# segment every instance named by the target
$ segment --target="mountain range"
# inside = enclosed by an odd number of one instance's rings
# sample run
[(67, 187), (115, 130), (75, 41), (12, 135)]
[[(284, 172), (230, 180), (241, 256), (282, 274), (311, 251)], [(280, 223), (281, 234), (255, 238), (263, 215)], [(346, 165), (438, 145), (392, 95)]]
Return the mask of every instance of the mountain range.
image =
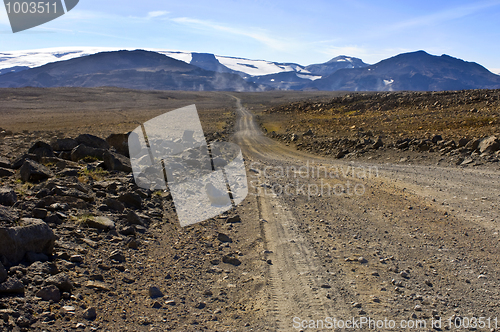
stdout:
[(10, 52), (0, 52), (0, 87), (58, 87), (62, 86), (87, 87), (112, 86), (135, 89), (160, 90), (253, 91), (280, 90), (336, 90), (359, 91), (386, 91), (409, 90), (432, 91), (474, 89), (500, 89), (500, 76), (492, 73), (477, 63), (464, 61), (447, 55), (435, 56), (422, 51), (401, 54), (370, 65), (357, 58), (346, 56), (338, 56), (325, 63), (305, 66), (293, 63), (284, 63), (214, 55), (215, 54), (162, 50), (122, 50), (98, 48), (59, 48), (39, 50)]

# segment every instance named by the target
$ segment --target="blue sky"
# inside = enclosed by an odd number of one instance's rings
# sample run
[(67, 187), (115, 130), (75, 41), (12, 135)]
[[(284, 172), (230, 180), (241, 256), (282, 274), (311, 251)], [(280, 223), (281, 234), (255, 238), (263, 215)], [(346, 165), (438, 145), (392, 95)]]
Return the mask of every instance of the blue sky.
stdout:
[(385, 58), (404, 52), (423, 50), (436, 55), (446, 54), (469, 61), (475, 61), (494, 71), (500, 72), (500, 0), (473, 1), (449, 0), (396, 1), (358, 0), (331, 1), (323, 0), (296, 1), (248, 0), (183, 1), (153, 0), (130, 1), (125, 0), (80, 0), (78, 6), (66, 15), (47, 24), (12, 35), (4, 7), (0, 7), (0, 51), (22, 50), (48, 47), (87, 46), (158, 48), (202, 52), (282, 62), (293, 62), (305, 65), (324, 62), (337, 55), (348, 55), (358, 57), (369, 63), (375, 63)]

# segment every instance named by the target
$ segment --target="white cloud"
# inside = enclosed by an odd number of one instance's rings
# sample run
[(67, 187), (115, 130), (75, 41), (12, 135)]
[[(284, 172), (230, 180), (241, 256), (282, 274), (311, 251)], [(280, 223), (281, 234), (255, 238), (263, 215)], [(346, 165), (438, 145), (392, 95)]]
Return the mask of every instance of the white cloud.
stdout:
[(149, 11), (147, 17), (149, 18), (153, 18), (163, 16), (169, 13), (168, 11), (151, 11), (150, 13)]
[(261, 29), (254, 28), (250, 28), (246, 29), (230, 27), (222, 25), (208, 21), (195, 19), (184, 17), (171, 19), (173, 21), (180, 24), (189, 25), (192, 27), (198, 27), (204, 30), (207, 28), (214, 30), (228, 33), (233, 35), (237, 35), (247, 37), (257, 41), (265, 45), (270, 48), (277, 50), (284, 51), (290, 50), (291, 47), (296, 47), (297, 43), (293, 41), (288, 41), (271, 37), (266, 32)]
[(497, 1), (483, 1), (479, 2), (469, 5), (460, 6), (452, 8), (442, 11), (430, 14), (417, 17), (397, 23), (388, 27), (391, 30), (397, 31), (398, 29), (413, 28), (420, 26), (425, 26), (442, 23), (443, 22), (461, 18), (467, 16), (471, 15), (479, 11), (492, 7), (500, 5), (500, 1), (496, 0)]

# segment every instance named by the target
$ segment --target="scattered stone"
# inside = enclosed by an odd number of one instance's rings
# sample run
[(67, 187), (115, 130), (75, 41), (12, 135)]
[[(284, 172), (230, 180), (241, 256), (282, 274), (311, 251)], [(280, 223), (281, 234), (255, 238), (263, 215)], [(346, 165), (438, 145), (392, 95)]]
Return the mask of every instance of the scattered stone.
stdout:
[(136, 213), (135, 212), (130, 210), (127, 214), (127, 215), (126, 219), (129, 224), (134, 225), (143, 225), (143, 221), (141, 217)]
[[(4, 222), (8, 224), (12, 224), (16, 222), (18, 220), (19, 216), (16, 211), (11, 209), (12, 208), (3, 207), (5, 206), (0, 205), (0, 222)], [(0, 232), (1, 234), (1, 229)]]
[(102, 160), (106, 151), (107, 150), (94, 148), (86, 145), (79, 145), (71, 151), (70, 159), (75, 162), (76, 162), (83, 159), (90, 158), (96, 159), (98, 160)]
[(493, 136), (489, 136), (491, 137), (486, 138), (479, 143), (479, 149), (480, 153), (492, 153), (497, 151), (500, 150), (500, 141), (497, 137)]
[(44, 287), (35, 294), (36, 296), (41, 298), (44, 301), (48, 301), (59, 302), (61, 299), (61, 294), (59, 290), (56, 286), (52, 285), (51, 285)]
[(106, 204), (110, 209), (115, 210), (119, 212), (123, 212), (125, 210), (125, 206), (119, 201), (116, 199), (109, 198), (104, 200), (104, 204)]
[(97, 312), (95, 308), (93, 307), (89, 307), (83, 312), (82, 316), (84, 319), (91, 320), (95, 320), (97, 317)]
[(33, 208), (32, 214), (33, 218), (42, 219), (46, 218), (48, 213), (48, 210), (41, 208), (35, 208), (34, 210)]
[(70, 257), (70, 262), (75, 263), (83, 263), (84, 259), (82, 255), (73, 255), (71, 256)]
[(358, 262), (364, 264), (362, 263), (367, 263), (368, 262), (364, 257), (360, 257), (356, 260), (358, 260)]
[(15, 172), (12, 170), (6, 168), (0, 167), (0, 178), (5, 177), (9, 177), (15, 175)]
[(12, 164), (11, 167), (13, 169), (17, 169), (21, 168), (25, 161), (30, 160), (37, 162), (39, 162), (39, 158), (36, 155), (32, 154), (24, 154), (16, 159)]
[(218, 233), (218, 240), (222, 242), (226, 242), (231, 243), (232, 241), (232, 239), (227, 235), (223, 233)]
[(129, 157), (129, 151), (128, 140), (129, 134), (112, 134), (106, 138), (106, 142), (118, 152), (118, 153), (127, 157)]
[(373, 150), (374, 149), (378, 149), (382, 147), (384, 146), (382, 145), (384, 145), (382, 140), (381, 137), (378, 137), (377, 141), (372, 145)]
[(0, 168), (4, 168), (8, 169), (12, 168), (12, 166), (11, 162), (7, 159), (1, 156), (0, 157)]
[(142, 206), (142, 201), (141, 197), (137, 194), (128, 192), (119, 196), (118, 200), (126, 205), (130, 206), (131, 207), (140, 209)]
[(206, 303), (202, 302), (198, 302), (195, 306), (196, 309), (204, 309), (206, 307)]
[(171, 306), (175, 306), (176, 304), (175, 300), (168, 300), (164, 302), (166, 303), (164, 304)]
[(157, 309), (163, 308), (162, 307), (162, 305), (157, 301), (155, 301), (152, 306), (152, 308)]
[(47, 157), (55, 157), (52, 147), (48, 144), (42, 141), (38, 141), (27, 151), (29, 152), (27, 153), (36, 155), (38, 158)]
[(54, 142), (51, 145), (52, 149), (56, 151), (71, 151), (76, 147), (79, 145), (77, 141), (73, 139), (69, 138), (66, 138), (62, 139), (58, 139)]
[(117, 250), (114, 250), (109, 257), (110, 260), (113, 260), (122, 263), (126, 261), (126, 257), (125, 256), (121, 251)]
[(20, 219), (20, 225), (15, 227), (0, 227), (0, 254), (12, 264), (17, 264), (23, 259), (27, 252), (43, 253), (48, 256), (52, 255), (54, 244), (57, 238), (51, 228), (46, 223), (39, 219), (27, 218)]
[(0, 187), (0, 205), (9, 206), (13, 206), (17, 201), (17, 196), (16, 192), (12, 189), (8, 187)]
[(148, 293), (150, 297), (154, 299), (155, 298), (159, 298), (164, 297), (164, 295), (161, 291), (157, 286), (150, 286), (148, 290)]
[(25, 291), (24, 285), (21, 281), (16, 278), (12, 277), (11, 277), (2, 283), (0, 283), (0, 294), (24, 294), (24, 289)]
[(235, 266), (239, 266), (241, 263), (241, 261), (237, 258), (234, 256), (230, 254), (226, 255), (224, 255), (222, 261), (225, 263), (230, 264)]
[(75, 140), (78, 144), (82, 145), (82, 144), (92, 148), (107, 150), (110, 148), (109, 144), (103, 139), (93, 135), (87, 134), (83, 134), (78, 136)]
[(239, 215), (233, 215), (235, 216), (228, 217), (226, 221), (228, 223), (237, 223), (241, 222), (241, 219)]
[(443, 141), (443, 139), (441, 135), (434, 135), (431, 140), (432, 142), (432, 143), (436, 144), (441, 141)]
[(53, 173), (46, 167), (32, 160), (25, 160), (23, 164), (20, 169), (20, 176), (22, 181), (27, 182), (36, 182), (44, 180), (52, 177)]
[(103, 291), (107, 292), (111, 290), (110, 289), (108, 285), (103, 282), (99, 281), (95, 281), (89, 280), (84, 283), (84, 286), (88, 288), (94, 289), (99, 291)]
[(132, 172), (132, 169), (130, 159), (121, 154), (114, 153), (114, 152), (107, 151), (104, 155), (104, 164), (106, 169), (112, 171), (119, 171), (128, 173)]
[(415, 311), (422, 311), (422, 307), (420, 305), (416, 305), (414, 308)]
[(115, 224), (111, 219), (107, 217), (100, 216), (98, 217), (93, 217), (85, 219), (85, 224), (89, 227), (102, 230), (110, 230), (115, 229)]
[(61, 292), (70, 292), (72, 291), (74, 286), (69, 277), (66, 273), (61, 273), (54, 275), (46, 279), (45, 282), (47, 284), (56, 286)]

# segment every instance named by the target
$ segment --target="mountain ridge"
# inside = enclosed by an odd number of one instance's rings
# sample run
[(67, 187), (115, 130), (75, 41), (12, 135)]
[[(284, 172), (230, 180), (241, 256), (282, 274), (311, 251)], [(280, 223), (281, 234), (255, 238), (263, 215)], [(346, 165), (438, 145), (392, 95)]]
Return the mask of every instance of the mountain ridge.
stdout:
[[(209, 53), (203, 53), (160, 50), (156, 51), (138, 50), (104, 51), (86, 55), (84, 51), (75, 49), (58, 49), (49, 51), (50, 57), (45, 53), (25, 51), (19, 58), (7, 53), (0, 53), (0, 87), (11, 87), (34, 86), (44, 87), (67, 86), (95, 87), (108, 85), (133, 89), (174, 90), (255, 91), (278, 90), (337, 90), (360, 91), (388, 91), (411, 90), (432, 91), (474, 89), (493, 89), (500, 88), (500, 77), (475, 62), (469, 62), (446, 55), (436, 56), (421, 50), (397, 55), (371, 65), (364, 63), (361, 59), (343, 55), (335, 57), (324, 63), (305, 66), (294, 63), (282, 63), (233, 57), (219, 56)], [(34, 63), (38, 55), (41, 62), (58, 59), (38, 67), (26, 69), (28, 62), (27, 57)], [(10, 69), (6, 68), (6, 63), (16, 65)], [(91, 53), (100, 49), (95, 48), (87, 51)]]

